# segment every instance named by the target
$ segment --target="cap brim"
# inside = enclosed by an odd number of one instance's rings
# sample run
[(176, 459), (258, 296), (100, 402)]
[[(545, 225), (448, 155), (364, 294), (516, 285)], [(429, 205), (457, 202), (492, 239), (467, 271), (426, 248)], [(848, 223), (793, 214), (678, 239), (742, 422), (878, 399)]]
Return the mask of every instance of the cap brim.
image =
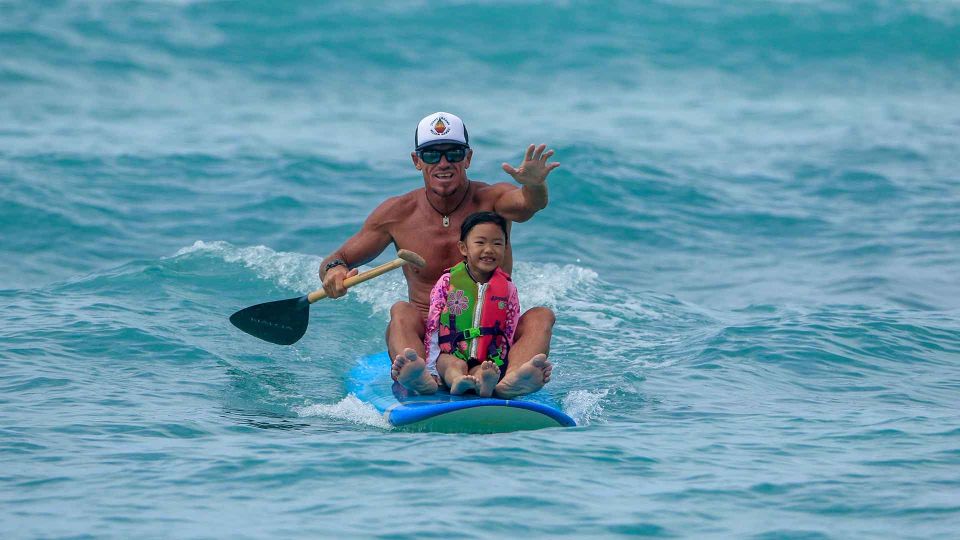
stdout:
[(420, 145), (416, 147), (417, 152), (418, 151), (431, 146), (445, 144), (455, 144), (460, 146), (464, 146), (469, 148), (469, 145), (465, 143), (461, 140), (451, 139), (435, 139)]

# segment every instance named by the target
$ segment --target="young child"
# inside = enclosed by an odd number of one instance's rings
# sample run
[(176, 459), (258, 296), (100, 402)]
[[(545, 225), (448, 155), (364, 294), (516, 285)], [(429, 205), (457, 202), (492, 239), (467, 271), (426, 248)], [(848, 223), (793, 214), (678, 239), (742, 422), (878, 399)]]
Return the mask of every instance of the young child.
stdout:
[(517, 290), (510, 278), (501, 268), (508, 242), (506, 220), (494, 212), (478, 212), (469, 216), (462, 225), (458, 247), (465, 260), (444, 273), (432, 289), (425, 338), (427, 369), (450, 389), (451, 394), (459, 395), (471, 390), (484, 397), (491, 397), (497, 384), (506, 372), (509, 349), (512, 344), (520, 312)]

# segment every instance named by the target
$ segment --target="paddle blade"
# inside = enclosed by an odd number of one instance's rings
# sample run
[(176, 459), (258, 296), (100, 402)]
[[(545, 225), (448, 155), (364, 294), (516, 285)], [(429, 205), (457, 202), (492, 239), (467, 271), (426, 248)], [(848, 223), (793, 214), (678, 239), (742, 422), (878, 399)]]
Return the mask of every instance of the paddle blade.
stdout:
[(264, 303), (245, 308), (231, 315), (230, 322), (242, 331), (269, 342), (282, 345), (289, 345), (298, 341), (304, 334), (307, 328), (309, 320), (309, 308), (310, 304), (306, 296)]

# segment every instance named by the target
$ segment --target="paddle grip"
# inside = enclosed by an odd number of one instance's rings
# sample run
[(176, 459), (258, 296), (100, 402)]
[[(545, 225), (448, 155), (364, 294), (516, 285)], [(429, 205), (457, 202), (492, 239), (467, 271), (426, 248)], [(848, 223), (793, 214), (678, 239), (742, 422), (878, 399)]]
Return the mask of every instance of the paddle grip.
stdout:
[[(406, 260), (398, 258), (394, 260), (352, 277), (345, 279), (343, 283), (346, 288), (359, 284), (384, 274), (408, 263)], [(319, 289), (312, 292), (307, 295), (308, 302), (312, 304), (317, 301), (326, 298), (328, 293), (323, 289)]]

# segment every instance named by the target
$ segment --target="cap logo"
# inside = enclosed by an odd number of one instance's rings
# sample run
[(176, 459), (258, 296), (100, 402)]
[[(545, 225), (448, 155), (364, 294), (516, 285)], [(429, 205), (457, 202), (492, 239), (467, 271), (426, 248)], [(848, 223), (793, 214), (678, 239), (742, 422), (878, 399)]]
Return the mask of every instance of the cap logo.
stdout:
[(442, 136), (448, 133), (450, 129), (448, 120), (442, 116), (439, 116), (435, 121), (430, 131), (435, 135)]

